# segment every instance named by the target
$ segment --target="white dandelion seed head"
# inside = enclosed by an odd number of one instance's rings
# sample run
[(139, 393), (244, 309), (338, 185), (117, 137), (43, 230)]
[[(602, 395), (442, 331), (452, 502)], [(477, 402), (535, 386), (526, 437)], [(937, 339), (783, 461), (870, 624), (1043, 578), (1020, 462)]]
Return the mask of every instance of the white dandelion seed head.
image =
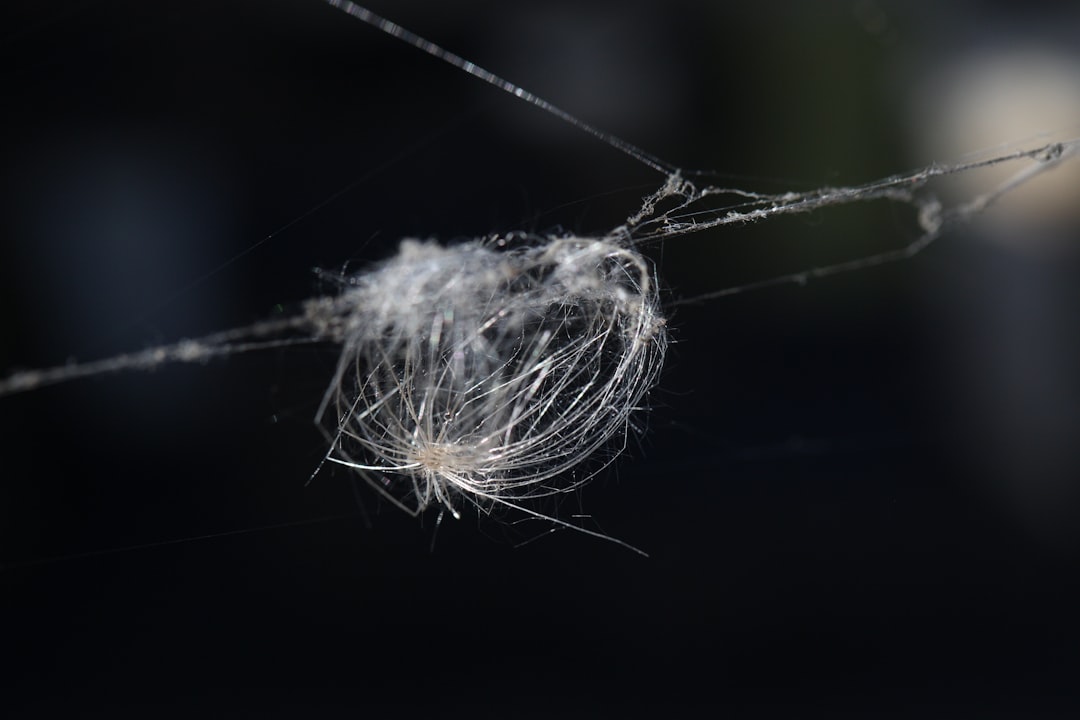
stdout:
[(309, 308), (309, 314), (342, 344), (341, 358), (319, 414), (331, 445), (329, 460), (354, 468), (386, 496), (413, 514), (438, 503), (456, 515), (464, 501), (486, 511), (494, 506), (574, 490), (600, 469), (582, 470), (583, 461), (607, 445), (624, 444), (634, 416), (659, 374), (668, 340), (652, 267), (641, 255), (610, 238), (565, 238), (516, 243), (513, 238), (470, 242), (447, 247), (432, 242), (404, 241), (397, 255), (373, 270), (347, 280), (347, 289), (334, 300)]

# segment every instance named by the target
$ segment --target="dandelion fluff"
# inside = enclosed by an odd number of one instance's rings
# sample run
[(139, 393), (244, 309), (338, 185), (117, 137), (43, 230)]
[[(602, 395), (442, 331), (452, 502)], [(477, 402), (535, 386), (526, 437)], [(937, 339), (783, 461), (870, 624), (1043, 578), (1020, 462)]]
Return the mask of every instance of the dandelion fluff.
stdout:
[(612, 240), (569, 237), (535, 244), (524, 238), (476, 241), (445, 248), (432, 242), (404, 241), (398, 254), (373, 271), (351, 278), (341, 296), (310, 305), (309, 317), (342, 344), (341, 358), (317, 416), (330, 441), (328, 460), (354, 469), (393, 502), (414, 515), (437, 503), (456, 515), (466, 503), (485, 511), (499, 505), (519, 507), (518, 501), (572, 491), (595, 473), (580, 470), (582, 462), (607, 444), (624, 443), (635, 412), (656, 380), (668, 341), (652, 269), (642, 256)]

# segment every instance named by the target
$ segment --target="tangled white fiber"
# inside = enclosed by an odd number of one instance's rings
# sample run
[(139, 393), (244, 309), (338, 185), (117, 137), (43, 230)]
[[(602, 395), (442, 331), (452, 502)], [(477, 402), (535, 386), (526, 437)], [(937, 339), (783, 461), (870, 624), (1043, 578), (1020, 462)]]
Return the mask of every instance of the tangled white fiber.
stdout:
[(634, 413), (657, 378), (668, 340), (652, 270), (642, 256), (610, 239), (566, 238), (501, 248), (523, 238), (480, 241), (445, 247), (430, 242), (404, 241), (398, 254), (376, 269), (347, 280), (349, 286), (340, 296), (311, 301), (306, 310), (310, 321), (342, 344), (340, 360), (317, 417), (331, 445), (327, 459), (356, 470), (392, 502), (414, 515), (438, 502), (456, 517), (463, 502), (483, 510), (499, 504), (522, 509), (517, 501), (573, 491), (597, 472), (579, 472), (581, 462), (614, 439), (624, 444)]

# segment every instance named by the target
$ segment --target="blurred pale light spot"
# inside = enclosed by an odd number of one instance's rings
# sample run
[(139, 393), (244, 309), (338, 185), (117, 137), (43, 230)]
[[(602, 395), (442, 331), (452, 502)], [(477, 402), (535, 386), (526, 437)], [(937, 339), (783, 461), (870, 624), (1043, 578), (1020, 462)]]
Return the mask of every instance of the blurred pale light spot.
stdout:
[[(1080, 135), (1080, 57), (1042, 47), (1002, 48), (966, 56), (942, 67), (923, 87), (914, 109), (916, 140), (921, 155), (940, 161), (949, 161), (973, 152), (997, 154), (1005, 148), (1028, 148), (1054, 140), (1066, 140)], [(1068, 163), (1012, 192), (996, 212), (1011, 220), (1054, 222), (1080, 216), (1080, 163)], [(962, 174), (956, 177), (955, 191), (966, 196), (983, 192), (1008, 179), (1017, 169), (1006, 165), (976, 173)]]

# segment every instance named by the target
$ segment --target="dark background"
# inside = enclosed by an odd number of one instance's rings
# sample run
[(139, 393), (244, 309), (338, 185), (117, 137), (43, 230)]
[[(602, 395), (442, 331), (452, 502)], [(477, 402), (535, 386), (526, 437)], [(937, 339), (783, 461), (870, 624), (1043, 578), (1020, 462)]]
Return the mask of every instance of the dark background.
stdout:
[[(270, 716), (455, 714), (501, 717), (651, 717), (698, 705), (738, 717), (1069, 717), (1080, 707), (1078, 461), (1077, 217), (1067, 189), (1062, 206), (956, 230), (912, 262), (695, 305), (673, 304), (701, 293), (903, 245), (917, 234), (909, 208), (888, 205), (841, 208), (649, 246), (665, 283), (675, 343), (643, 435), (576, 500), (591, 527), (648, 551), (648, 560), (607, 542), (510, 517), (412, 520), (360, 489), (371, 526), (365, 526), (347, 473), (328, 468), (304, 486), (326, 448), (311, 420), (335, 361), (332, 347), (275, 351), (147, 373), (99, 378), (0, 399), (0, 696), (10, 715)], [(601, 232), (618, 224), (662, 178), (578, 131), (313, 0), (153, 3), (103, 2), (7, 3), (2, 12), (3, 142), (0, 370), (96, 358), (285, 314), (324, 287), (310, 269), (356, 267), (389, 255), (401, 237), (463, 238), (507, 230)], [(721, 183), (768, 192), (861, 182), (940, 160), (924, 137), (935, 118), (918, 94), (958, 56), (1019, 45), (1074, 48), (1080, 19), (1030, 4), (957, 3), (932, 11), (896, 3), (420, 3), (373, 3), (373, 9), (676, 165), (726, 173)], [(1077, 117), (1035, 117), (1037, 129), (1076, 128)]]

